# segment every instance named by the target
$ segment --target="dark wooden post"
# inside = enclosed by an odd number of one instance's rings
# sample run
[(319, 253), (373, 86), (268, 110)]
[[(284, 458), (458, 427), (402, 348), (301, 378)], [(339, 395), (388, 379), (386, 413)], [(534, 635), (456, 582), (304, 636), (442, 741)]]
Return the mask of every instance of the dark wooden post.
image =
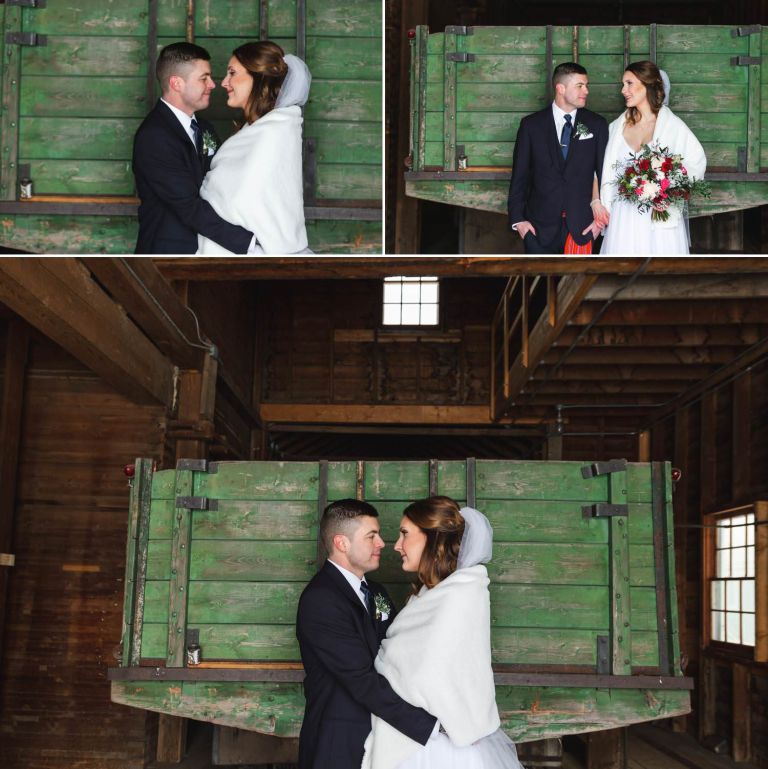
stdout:
[(7, 323), (5, 361), (4, 365), (0, 431), (0, 661), (2, 661), (3, 640), (8, 594), (9, 572), (14, 563), (13, 542), (17, 470), (24, 398), (24, 383), (29, 344), (29, 326), (19, 319), (12, 319)]

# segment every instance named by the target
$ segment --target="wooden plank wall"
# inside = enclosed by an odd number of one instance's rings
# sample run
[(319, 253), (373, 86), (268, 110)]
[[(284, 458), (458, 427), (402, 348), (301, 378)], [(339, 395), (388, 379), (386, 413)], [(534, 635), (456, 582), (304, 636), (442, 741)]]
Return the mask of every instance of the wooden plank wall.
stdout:
[(717, 735), (734, 744), (734, 702), (744, 702), (739, 721), (746, 721), (748, 744), (739, 760), (750, 760), (758, 766), (768, 766), (765, 736), (765, 717), (758, 692), (765, 692), (765, 676), (761, 666), (746, 662), (747, 676), (735, 676), (733, 670), (734, 659), (699, 647), (706, 618), (701, 616), (702, 589), (701, 532), (702, 515), (768, 498), (768, 478), (764, 470), (768, 457), (768, 365), (762, 361), (743, 374), (654, 426), (652, 436), (652, 460), (673, 457), (673, 465), (683, 471), (674, 493), (676, 551), (682, 652), (689, 660), (686, 674), (707, 679), (701, 699), (695, 704), (689, 727), (702, 738)]
[(441, 281), (442, 326), (436, 331), (425, 330), (420, 336), (412, 332), (381, 331), (382, 281), (328, 282), (271, 282), (262, 287), (259, 298), (264, 316), (263, 372), (262, 397), (267, 402), (342, 403), (414, 403), (487, 404), (489, 381), (489, 326), (504, 280), (445, 280)]
[(15, 564), (11, 576), (4, 651), (0, 673), (0, 765), (7, 768), (67, 769), (76, 766), (122, 769), (143, 768), (153, 718), (144, 712), (111, 704), (105, 670), (117, 662), (121, 630), (128, 487), (122, 468), (137, 456), (161, 457), (161, 408), (135, 406), (111, 391), (81, 365), (47, 340), (35, 335), (32, 342), (26, 380), (15, 526)]

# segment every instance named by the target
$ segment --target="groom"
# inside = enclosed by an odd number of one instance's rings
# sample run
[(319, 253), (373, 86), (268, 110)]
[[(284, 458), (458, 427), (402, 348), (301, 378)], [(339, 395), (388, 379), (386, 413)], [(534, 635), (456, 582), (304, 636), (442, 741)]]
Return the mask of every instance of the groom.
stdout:
[(320, 536), (328, 554), (328, 559), (304, 590), (299, 602), (296, 630), (306, 675), (304, 686), (306, 704), (299, 745), (299, 769), (359, 769), (362, 761), (364, 741), (371, 730), (372, 712), (415, 741), (425, 745), (436, 727), (437, 720), (424, 710), (408, 704), (395, 693), (386, 679), (377, 673), (373, 665), (380, 644), (394, 616), (391, 600), (382, 586), (364, 577), (367, 571), (377, 569), (384, 544), (379, 532), (378, 513), (374, 507), (362, 501), (345, 499), (326, 506), (320, 525)]
[(208, 202), (199, 197), (200, 187), (219, 143), (213, 126), (195, 113), (208, 107), (211, 92), (216, 85), (211, 77), (210, 56), (205, 49), (194, 44), (183, 42), (169, 45), (162, 49), (156, 65), (156, 74), (162, 90), (162, 97), (140, 126), (134, 140), (133, 167), (138, 195), (141, 200), (138, 212), (139, 232), (136, 247), (136, 254), (194, 254), (197, 249), (197, 233), (203, 234), (236, 254), (246, 254), (255, 241), (253, 233), (220, 217)]
[(593, 179), (597, 176), (598, 190), (608, 135), (608, 127), (605, 118), (585, 108), (588, 91), (588, 78), (586, 68), (571, 62), (558, 65), (553, 72), (554, 101), (544, 109), (523, 118), (516, 139), (508, 201), (509, 224), (523, 239), (526, 253), (541, 254), (590, 253), (592, 241), (608, 221), (608, 214), (597, 197), (593, 198)]

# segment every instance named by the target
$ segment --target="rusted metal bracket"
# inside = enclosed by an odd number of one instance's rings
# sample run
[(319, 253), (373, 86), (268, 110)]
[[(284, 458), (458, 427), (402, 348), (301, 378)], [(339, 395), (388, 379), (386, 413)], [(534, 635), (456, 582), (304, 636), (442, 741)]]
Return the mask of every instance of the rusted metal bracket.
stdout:
[(581, 468), (582, 478), (587, 479), (612, 473), (626, 471), (627, 459), (613, 459), (608, 461), (596, 462), (590, 465)]
[(741, 66), (762, 65), (762, 56), (745, 56), (741, 56), (731, 57), (730, 62), (731, 66)]
[(761, 25), (752, 25), (748, 26), (738, 27), (731, 30), (731, 36), (735, 38), (749, 36), (753, 34), (759, 34), (762, 28)]
[(596, 637), (597, 647), (597, 671), (599, 675), (610, 675), (610, 651), (609, 636), (605, 635), (599, 635)]
[(475, 61), (475, 55), (470, 53), (460, 52), (450, 52), (445, 54), (448, 61), (464, 63), (471, 62)]
[(11, 32), (6, 34), (5, 39), (6, 44), (11, 44), (23, 46), (38, 47), (47, 46), (47, 36), (32, 32)]
[(582, 506), (582, 514), (584, 518), (598, 518), (622, 516), (628, 516), (628, 505), (624, 504), (617, 504), (600, 503), (596, 504)]

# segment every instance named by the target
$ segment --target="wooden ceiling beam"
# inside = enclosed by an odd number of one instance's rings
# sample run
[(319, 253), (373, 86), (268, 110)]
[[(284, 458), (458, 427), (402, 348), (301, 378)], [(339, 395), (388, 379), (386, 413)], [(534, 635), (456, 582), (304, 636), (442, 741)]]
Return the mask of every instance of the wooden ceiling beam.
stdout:
[(123, 310), (93, 279), (86, 267), (74, 257), (43, 258), (33, 257), (9, 258), (0, 259), (0, 300), (30, 324), (69, 352), (116, 390), (137, 403), (170, 403), (173, 396), (174, 366), (144, 335)]
[[(312, 424), (349, 424), (356, 425), (385, 424), (488, 425), (492, 424), (488, 405), (467, 406), (435, 405), (381, 405), (298, 403), (260, 403), (259, 408), (262, 423), (272, 423), (267, 427), (283, 423)], [(541, 420), (535, 417), (525, 417), (513, 421), (517, 424), (540, 424)], [(512, 420), (504, 419), (503, 423), (512, 423)]]
[[(602, 323), (588, 331), (579, 342), (579, 349), (587, 347), (597, 347), (603, 349), (610, 347), (644, 347), (648, 348), (671, 347), (703, 347), (730, 346), (739, 347), (752, 345), (768, 335), (768, 324), (753, 323), (736, 325), (715, 325), (711, 323), (698, 326), (687, 325), (651, 326), (609, 325)], [(583, 329), (577, 326), (569, 326), (564, 329), (555, 343), (555, 348), (567, 348), (577, 339)]]
[[(567, 363), (559, 368), (554, 374), (550, 374), (552, 366), (540, 365), (532, 375), (532, 383), (541, 380), (553, 382), (572, 382), (579, 381), (587, 383), (594, 382), (598, 384), (604, 381), (617, 382), (661, 381), (699, 381), (710, 375), (716, 370), (715, 366), (703, 364), (682, 364), (678, 362), (670, 365), (629, 363), (621, 365), (592, 363), (585, 365), (576, 364), (569, 356)], [(535, 384), (531, 386), (537, 388)]]
[[(700, 326), (752, 323), (764, 323), (768, 313), (768, 302), (761, 299), (730, 299), (717, 301), (701, 300), (663, 300), (652, 302), (615, 302), (609, 306), (597, 326), (608, 325), (657, 326), (693, 325)], [(574, 325), (586, 326), (592, 322), (603, 309), (605, 302), (583, 302), (571, 319)]]
[(690, 380), (682, 379), (665, 380), (647, 380), (639, 381), (635, 379), (627, 380), (621, 379), (583, 380), (565, 381), (551, 379), (547, 381), (534, 381), (530, 383), (531, 394), (526, 390), (520, 394), (520, 400), (522, 404), (529, 402), (539, 402), (539, 397), (543, 395), (561, 395), (564, 399), (574, 395), (589, 394), (619, 394), (631, 399), (636, 395), (652, 393), (663, 395), (656, 401), (664, 401), (669, 398), (673, 398), (687, 389), (691, 384)]
[[(661, 274), (640, 276), (632, 285), (623, 290), (616, 296), (615, 301), (655, 301), (668, 299), (683, 300), (754, 298), (768, 298), (768, 272), (756, 272), (754, 273), (727, 274), (665, 275)], [(606, 301), (626, 283), (626, 278), (613, 275), (601, 275), (592, 288), (584, 301)]]
[[(394, 275), (454, 277), (508, 277), (517, 275), (632, 274), (643, 264), (643, 257), (533, 257), (511, 256), (455, 257), (377, 257), (373, 256), (351, 257), (314, 257), (233, 258), (229, 257), (154, 257), (155, 263), (167, 280), (182, 279), (196, 281), (316, 279), (376, 279)], [(758, 257), (734, 257), (727, 259), (711, 257), (653, 258), (645, 270), (645, 274), (677, 274), (700, 273), (727, 274), (762, 271), (768, 268)]]
[(207, 353), (197, 345), (202, 345), (193, 315), (160, 272), (150, 257), (79, 257), (81, 261), (157, 347), (177, 366), (188, 369), (202, 369), (203, 356)]
[[(629, 347), (576, 347), (568, 356), (564, 366), (585, 365), (605, 366), (616, 365), (627, 365), (638, 366), (642, 365), (679, 366), (704, 364), (723, 365), (727, 364), (743, 351), (745, 347), (651, 347), (647, 348)], [(542, 365), (548, 366), (557, 365), (566, 349), (558, 347), (550, 350), (543, 358)]]

